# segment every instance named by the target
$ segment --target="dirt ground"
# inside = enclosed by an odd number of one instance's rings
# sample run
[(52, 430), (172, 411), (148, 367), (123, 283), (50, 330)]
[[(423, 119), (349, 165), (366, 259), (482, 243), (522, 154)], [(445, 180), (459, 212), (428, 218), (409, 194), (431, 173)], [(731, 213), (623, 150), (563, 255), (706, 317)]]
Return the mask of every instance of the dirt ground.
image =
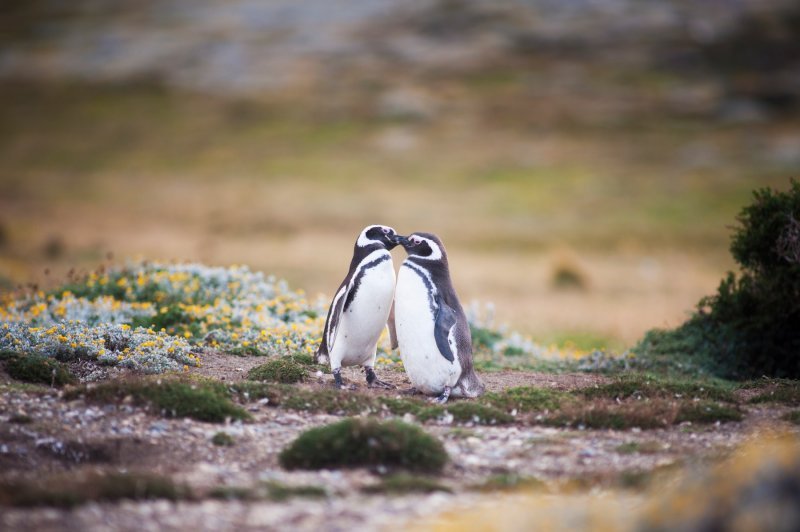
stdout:
[[(365, 495), (361, 488), (377, 483), (379, 476), (367, 470), (284, 471), (278, 464), (278, 453), (304, 430), (338, 420), (337, 416), (286, 410), (262, 400), (245, 405), (254, 421), (221, 425), (182, 419), (163, 419), (125, 402), (99, 406), (79, 400), (65, 401), (57, 389), (42, 394), (8, 386), (5, 376), (0, 411), (0, 470), (5, 481), (61, 473), (75, 474), (96, 469), (156, 473), (190, 486), (194, 500), (175, 502), (160, 500), (143, 502), (91, 503), (68, 510), (51, 508), (5, 509), (0, 516), (0, 530), (276, 530), (281, 529), (366, 530), (403, 528), (416, 524), (424, 528), (435, 526), (439, 516), (489, 501), (494, 497), (513, 497), (518, 495), (487, 494), (473, 488), (495, 475), (512, 474), (543, 480), (549, 491), (540, 495), (551, 501), (550, 509), (572, 500), (583, 500), (589, 509), (599, 498), (615, 509), (634, 513), (645, 498), (642, 484), (619, 485), (619, 478), (656, 471), (666, 471), (724, 456), (743, 442), (779, 430), (790, 430), (789, 424), (779, 419), (786, 407), (747, 405), (744, 421), (706, 426), (680, 425), (658, 430), (580, 430), (533, 426), (521, 422), (506, 426), (455, 425), (443, 419), (424, 428), (442, 441), (451, 459), (438, 480), (453, 491), (421, 495)], [(324, 487), (328, 497), (313, 499), (299, 497), (280, 502), (213, 499), (207, 495), (218, 487), (246, 487), (273, 480), (291, 486), (311, 485)], [(552, 374), (505, 371), (482, 374), (490, 392), (521, 385), (566, 389), (589, 386), (604, 381), (604, 377), (585, 374)], [(208, 354), (199, 374), (229, 381), (241, 380), (247, 370), (264, 359)], [(384, 368), (379, 375), (401, 389), (409, 386), (404, 374)], [(235, 438), (234, 446), (216, 447), (210, 439), (221, 430)], [(345, 369), (345, 379), (361, 391), (367, 390), (357, 369)], [(304, 385), (312, 389), (331, 386), (331, 376), (323, 373)], [(9, 423), (12, 415), (28, 415), (30, 424)], [(377, 394), (398, 394), (392, 390), (372, 390)], [(638, 452), (624, 452), (625, 447), (638, 447)], [(666, 476), (659, 489), (671, 483)]]

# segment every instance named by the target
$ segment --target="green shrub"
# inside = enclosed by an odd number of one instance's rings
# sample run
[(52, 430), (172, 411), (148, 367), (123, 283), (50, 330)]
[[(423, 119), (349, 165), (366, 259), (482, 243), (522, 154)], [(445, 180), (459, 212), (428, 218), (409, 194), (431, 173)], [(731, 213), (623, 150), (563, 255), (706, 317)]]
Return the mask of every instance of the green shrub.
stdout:
[(301, 363), (288, 356), (283, 356), (272, 359), (265, 363), (251, 369), (248, 373), (248, 378), (252, 380), (282, 383), (294, 383), (302, 381), (306, 376), (306, 367)]
[(6, 363), (6, 370), (11, 377), (18, 380), (26, 382), (58, 386), (75, 383), (76, 379), (65, 365), (51, 358), (36, 354), (29, 354), (9, 358)]
[(724, 377), (737, 378), (766, 376), (800, 378), (800, 182), (792, 180), (789, 192), (777, 192), (767, 188), (755, 191), (753, 202), (742, 210), (738, 218), (739, 225), (732, 239), (731, 253), (742, 269), (740, 276), (730, 273), (720, 284), (716, 294), (702, 299), (694, 316), (685, 324), (673, 331), (661, 334), (661, 338), (646, 337), (635, 349), (640, 355), (666, 355), (663, 348), (665, 343), (677, 354), (687, 354), (700, 363), (708, 362), (711, 370)]
[(439, 472), (448, 460), (447, 454), (440, 442), (417, 427), (398, 421), (379, 422), (373, 419), (349, 418), (333, 424), (306, 430), (279, 455), (280, 464), (286, 469), (314, 469), (360, 467), (383, 467), (425, 472)]

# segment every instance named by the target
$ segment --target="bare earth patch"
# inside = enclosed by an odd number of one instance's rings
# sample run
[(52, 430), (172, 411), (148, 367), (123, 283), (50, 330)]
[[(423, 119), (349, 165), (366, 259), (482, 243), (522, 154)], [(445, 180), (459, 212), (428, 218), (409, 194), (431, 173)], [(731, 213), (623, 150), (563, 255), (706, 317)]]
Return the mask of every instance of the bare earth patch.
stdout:
[[(23, 389), (4, 378), (0, 408), (0, 481), (23, 480), (61, 473), (94, 470), (130, 471), (162, 475), (190, 488), (192, 496), (189, 500), (124, 501), (119, 503), (91, 503), (70, 509), (6, 508), (0, 517), (0, 529), (83, 530), (107, 527), (117, 530), (262, 530), (291, 526), (298, 529), (395, 528), (448, 511), (477, 504), (512, 479), (538, 478), (554, 497), (563, 490), (610, 494), (626, 508), (636, 508), (644, 488), (657, 477), (652, 473), (721, 457), (749, 438), (775, 430), (796, 430), (779, 418), (788, 408), (769, 404), (743, 405), (747, 416), (740, 422), (701, 426), (683, 424), (655, 430), (575, 430), (516, 423), (506, 426), (456, 425), (447, 420), (425, 424), (424, 430), (442, 440), (451, 460), (437, 481), (452, 492), (398, 495), (364, 493), (380, 481), (380, 474), (362, 469), (326, 471), (284, 471), (278, 464), (278, 453), (304, 430), (336, 421), (342, 416), (287, 410), (263, 400), (245, 403), (253, 422), (218, 424), (158, 417), (124, 400), (117, 404), (87, 404), (82, 398), (66, 402), (59, 391), (47, 388)], [(481, 374), (489, 391), (498, 392), (510, 387), (531, 386), (568, 390), (607, 382), (607, 377), (585, 374), (551, 374), (505, 371)], [(209, 351), (195, 374), (229, 382), (242, 381), (248, 370), (266, 360), (261, 357), (237, 357)], [(248, 500), (247, 492), (276, 483), (282, 486), (312, 486), (325, 490), (322, 498), (291, 497), (287, 500)], [(347, 368), (344, 379), (360, 392), (393, 396), (398, 390), (368, 390), (359, 369)], [(401, 390), (410, 386), (403, 372), (379, 367), (379, 375)], [(320, 373), (299, 386), (316, 391), (332, 387), (332, 376)], [(231, 437), (233, 445), (214, 445), (214, 436), (221, 431)]]

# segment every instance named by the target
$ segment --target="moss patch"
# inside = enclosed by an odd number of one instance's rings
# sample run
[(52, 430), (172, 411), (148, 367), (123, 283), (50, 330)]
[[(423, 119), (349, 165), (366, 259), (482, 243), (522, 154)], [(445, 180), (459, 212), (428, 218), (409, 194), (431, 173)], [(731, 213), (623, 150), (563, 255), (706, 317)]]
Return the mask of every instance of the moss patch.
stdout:
[(225, 432), (222, 431), (215, 433), (211, 440), (212, 443), (217, 446), (234, 446), (235, 442), (234, 438), (229, 434)]
[(25, 507), (44, 506), (72, 507), (88, 502), (112, 502), (125, 499), (139, 500), (152, 499), (165, 499), (174, 500), (191, 497), (187, 487), (177, 485), (167, 478), (147, 474), (127, 473), (107, 473), (92, 471), (55, 476), (35, 481), (0, 481), (0, 505)]
[(618, 445), (614, 450), (619, 454), (649, 454), (656, 453), (662, 450), (663, 448), (662, 444), (656, 441), (648, 441), (646, 442), (628, 442)]
[(56, 386), (61, 386), (76, 383), (76, 378), (71, 373), (66, 365), (48, 357), (35, 354), (25, 355), (9, 356), (5, 364), (6, 371), (14, 379), (26, 382)]
[(690, 399), (697, 398), (731, 402), (735, 402), (736, 398), (731, 387), (723, 384), (710, 381), (701, 381), (685, 379), (673, 379), (640, 373), (624, 375), (617, 377), (610, 383), (582, 389), (579, 393), (588, 398), (603, 398), (616, 399), (639, 398), (685, 398)]
[(261, 500), (284, 501), (294, 497), (320, 498), (328, 496), (325, 488), (321, 486), (309, 485), (305, 485), (293, 486), (274, 481), (269, 481), (252, 487), (236, 486), (218, 486), (209, 491), (208, 496), (212, 498), (230, 500), (243, 500), (250, 501)]
[(513, 423), (515, 418), (505, 412), (494, 407), (481, 404), (477, 402), (460, 401), (444, 406), (433, 405), (423, 408), (417, 411), (417, 418), (421, 421), (425, 421), (442, 418), (448, 414), (452, 416), (454, 421), (464, 423), (471, 423), (486, 425), (499, 425)]
[(520, 413), (531, 412), (536, 412), (555, 409), (570, 398), (568, 393), (552, 389), (532, 387), (514, 387), (498, 392), (489, 392), (480, 400), (496, 408), (509, 412), (515, 410)]
[(265, 483), (264, 486), (267, 492), (267, 498), (274, 501), (283, 501), (295, 497), (318, 498), (322, 498), (327, 496), (327, 492), (324, 487), (312, 485), (306, 485), (292, 486), (273, 481)]
[(519, 490), (541, 490), (546, 489), (546, 485), (540, 480), (533, 477), (522, 476), (514, 473), (502, 473), (490, 476), (484, 482), (471, 486), (472, 490), (485, 492)]
[(82, 396), (88, 401), (103, 403), (122, 400), (129, 397), (137, 404), (149, 406), (153, 410), (166, 417), (187, 417), (201, 421), (216, 422), (223, 422), (227, 419), (245, 420), (251, 417), (243, 409), (231, 402), (223, 384), (206, 381), (195, 381), (178, 378), (142, 378), (140, 379), (127, 379), (112, 381), (93, 386), (84, 386), (71, 390), (64, 396), (68, 399)]
[(687, 421), (702, 424), (719, 422), (740, 421), (744, 415), (736, 406), (712, 401), (697, 401), (658, 399), (616, 402), (596, 401), (589, 403), (574, 403), (545, 418), (542, 422), (547, 425), (580, 427), (590, 429), (605, 429), (624, 430), (632, 428), (649, 429), (660, 428)]
[(703, 424), (707, 424), (719, 422), (732, 422), (741, 421), (743, 417), (742, 413), (738, 408), (709, 401), (699, 401), (695, 402), (686, 402), (681, 405), (678, 411), (675, 419), (675, 423), (688, 422)]
[(800, 404), (800, 381), (784, 380), (775, 380), (766, 386), (765, 390), (754, 397), (749, 401), (752, 403), (778, 403), (792, 405)]
[(306, 378), (307, 374), (305, 366), (291, 357), (286, 356), (272, 359), (265, 363), (251, 369), (248, 373), (248, 378), (252, 380), (281, 383), (295, 383), (300, 382)]
[(579, 427), (590, 429), (606, 429), (623, 430), (633, 428), (650, 429), (668, 426), (671, 422), (675, 411), (666, 404), (659, 403), (634, 403), (630, 404), (602, 403), (576, 404), (564, 409), (544, 419), (543, 423), (547, 425)]
[(282, 451), (279, 457), (280, 464), (287, 469), (310, 469), (360, 467), (385, 467), (427, 472), (439, 472), (448, 460), (447, 454), (440, 442), (417, 427), (398, 421), (381, 422), (373, 419), (350, 418), (333, 424), (308, 430)]
[(443, 492), (452, 493), (452, 490), (429, 477), (404, 473), (397, 473), (382, 478), (379, 483), (366, 486), (361, 489), (362, 492), (370, 494), (397, 494), (420, 493), (431, 493), (439, 491)]
[(29, 415), (21, 414), (17, 413), (10, 416), (8, 421), (9, 423), (22, 424), (28, 424), (33, 422), (33, 420)]
[(796, 410), (785, 414), (782, 418), (783, 419), (797, 425), (800, 425), (800, 410)]

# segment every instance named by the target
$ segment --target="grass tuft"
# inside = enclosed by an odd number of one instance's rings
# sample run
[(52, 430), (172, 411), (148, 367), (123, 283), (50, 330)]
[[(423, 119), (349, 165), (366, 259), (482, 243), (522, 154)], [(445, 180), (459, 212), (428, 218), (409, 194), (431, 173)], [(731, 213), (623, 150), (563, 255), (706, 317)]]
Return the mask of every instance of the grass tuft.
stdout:
[(761, 393), (757, 395), (750, 400), (751, 403), (779, 403), (791, 405), (795, 405), (800, 404), (800, 381), (780, 380), (775, 380), (770, 386)]
[(219, 432), (215, 433), (211, 440), (212, 443), (217, 446), (231, 446), (235, 445), (235, 439), (229, 434), (220, 430)]
[(439, 472), (449, 458), (441, 443), (418, 427), (398, 421), (381, 422), (373, 419), (349, 418), (333, 424), (311, 429), (303, 433), (280, 453), (279, 462), (285, 469), (310, 469), (364, 467), (385, 467), (424, 472)]
[(484, 425), (500, 425), (514, 423), (514, 417), (499, 409), (476, 402), (464, 401), (460, 401), (444, 406), (432, 405), (419, 410), (416, 415), (420, 421), (425, 421), (441, 418), (447, 414), (453, 415), (453, 421), (464, 423), (472, 423)]
[(11, 356), (7, 359), (5, 367), (7, 372), (12, 378), (24, 382), (57, 386), (63, 386), (67, 384), (73, 384), (77, 381), (65, 364), (59, 362), (48, 357), (36, 354), (29, 354), (27, 355)]
[(688, 422), (700, 424), (707, 424), (719, 422), (734, 422), (741, 421), (743, 417), (742, 413), (738, 408), (709, 401), (686, 402), (680, 406), (675, 419), (675, 423)]
[(29, 415), (21, 414), (17, 413), (10, 416), (9, 423), (22, 424), (28, 424), (33, 422), (33, 420)]
[(515, 410), (520, 413), (537, 412), (548, 410), (553, 410), (559, 408), (563, 402), (570, 397), (567, 393), (556, 390), (546, 388), (526, 387), (514, 387), (498, 392), (491, 392), (484, 395), (482, 401), (496, 408), (509, 412)]
[(661, 403), (655, 403), (641, 404), (589, 403), (587, 404), (577, 404), (561, 410), (543, 420), (544, 424), (554, 426), (567, 426), (590, 429), (603, 429), (624, 430), (633, 428), (650, 429), (664, 427), (670, 424), (673, 414), (667, 406)]
[(265, 363), (251, 369), (248, 373), (248, 379), (260, 381), (290, 384), (300, 382), (306, 378), (307, 374), (305, 365), (288, 356), (283, 356), (272, 359)]
[(796, 425), (800, 425), (800, 410), (797, 410), (787, 413), (781, 418), (792, 423)]
[(667, 398), (708, 399), (731, 402), (736, 402), (736, 398), (731, 387), (710, 381), (703, 381), (684, 379), (675, 379), (639, 373), (620, 375), (609, 383), (582, 389), (581, 393), (588, 398), (626, 399), (631, 398)]
[(72, 507), (88, 502), (111, 502), (127, 499), (135, 500), (158, 499), (176, 500), (191, 497), (188, 488), (174, 484), (170, 479), (149, 474), (127, 473), (108, 473), (93, 471), (54, 476), (44, 479), (13, 481), (0, 481), (0, 505), (26, 507), (43, 506)]
[(319, 498), (327, 497), (327, 491), (323, 486), (308, 485), (292, 486), (277, 482), (272, 481), (263, 484), (267, 491), (267, 498), (276, 501), (284, 501), (294, 497)]
[(546, 484), (537, 478), (523, 476), (513, 473), (503, 473), (489, 476), (484, 482), (472, 486), (471, 489), (483, 492), (523, 490), (542, 490), (546, 489)]
[(226, 389), (217, 383), (205, 381), (194, 381), (178, 378), (142, 378), (138, 379), (123, 379), (107, 382), (93, 386), (86, 386), (71, 390), (64, 396), (69, 399), (82, 396), (88, 401), (105, 403), (130, 397), (134, 403), (147, 406), (165, 417), (188, 418), (210, 422), (223, 422), (228, 419), (243, 420), (249, 419), (249, 414), (241, 408), (230, 401), (226, 394)]
[(439, 491), (442, 492), (452, 493), (452, 490), (429, 477), (404, 473), (397, 473), (381, 478), (379, 483), (368, 485), (362, 488), (361, 491), (368, 494), (388, 494), (431, 493)]
[(614, 450), (619, 454), (649, 454), (656, 453), (662, 450), (663, 448), (662, 444), (656, 441), (638, 442), (634, 441), (620, 444)]

